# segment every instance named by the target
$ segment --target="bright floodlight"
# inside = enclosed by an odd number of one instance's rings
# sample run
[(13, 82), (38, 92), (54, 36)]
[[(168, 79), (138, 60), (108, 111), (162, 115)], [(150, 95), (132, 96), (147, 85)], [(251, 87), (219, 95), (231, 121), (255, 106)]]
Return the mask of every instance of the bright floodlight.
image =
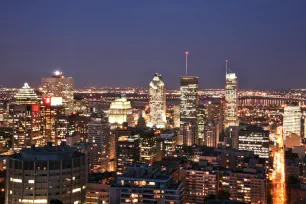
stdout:
[(62, 75), (62, 72), (58, 71), (60, 70), (55, 70), (57, 71), (54, 71), (54, 75), (59, 76), (57, 75)]

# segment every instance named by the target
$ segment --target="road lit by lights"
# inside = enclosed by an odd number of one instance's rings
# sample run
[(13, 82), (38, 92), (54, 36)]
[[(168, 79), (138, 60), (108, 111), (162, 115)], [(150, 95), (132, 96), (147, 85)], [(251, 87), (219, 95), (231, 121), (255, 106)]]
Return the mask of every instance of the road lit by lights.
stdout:
[(286, 202), (286, 194), (285, 173), (285, 165), (284, 154), (283, 139), (282, 128), (278, 128), (276, 133), (275, 144), (276, 148), (273, 157), (273, 164), (272, 183), (273, 187), (272, 192), (273, 203), (276, 204), (285, 204)]

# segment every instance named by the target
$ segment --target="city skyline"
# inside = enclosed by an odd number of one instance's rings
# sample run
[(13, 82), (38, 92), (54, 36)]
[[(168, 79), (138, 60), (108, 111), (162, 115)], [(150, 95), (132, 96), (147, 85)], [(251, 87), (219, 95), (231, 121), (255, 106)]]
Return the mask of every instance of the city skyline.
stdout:
[(306, 73), (306, 11), (306, 1), (247, 1), (243, 0), (229, 1), (178, 0), (158, 1), (56, 1), (4, 1), (0, 2), (0, 118), (0, 203), (83, 204), (101, 203), (106, 204), (158, 203), (171, 204), (235, 203), (256, 204), (291, 204), (306, 203), (306, 89), (304, 77)]
[(46, 4), (38, 1), (16, 3), (1, 2), (0, 12), (1, 17), (0, 26), (4, 28), (0, 41), (0, 66), (3, 71), (0, 77), (0, 84), (9, 87), (20, 87), (24, 82), (28, 82), (32, 87), (37, 87), (42, 77), (50, 76), (54, 70), (59, 69), (66, 75), (74, 78), (76, 82), (76, 88), (94, 86), (119, 86), (144, 87), (154, 73), (161, 73), (169, 89), (179, 89), (179, 77), (185, 73), (185, 60), (184, 51), (189, 50), (188, 74), (199, 76), (199, 88), (224, 88), (225, 60), (229, 59), (229, 67), (240, 79), (239, 88), (271, 89), (303, 88), (306, 63), (305, 58), (306, 49), (304, 37), (306, 32), (305, 26), (306, 16), (304, 10), (306, 3), (301, 1), (292, 3), (277, 1), (277, 7), (274, 1), (266, 2), (240, 2), (235, 5), (227, 2), (211, 3), (196, 1), (191, 4), (182, 1), (161, 3), (125, 2), (121, 4), (100, 2), (90, 3), (50, 2)]

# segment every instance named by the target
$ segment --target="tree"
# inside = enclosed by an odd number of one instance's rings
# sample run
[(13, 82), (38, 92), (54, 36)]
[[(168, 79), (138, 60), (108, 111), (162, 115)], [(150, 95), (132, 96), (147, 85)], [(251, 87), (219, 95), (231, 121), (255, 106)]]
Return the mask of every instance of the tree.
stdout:
[(57, 199), (52, 199), (50, 202), (50, 204), (63, 204), (62, 201), (61, 201)]
[(208, 200), (215, 200), (216, 199), (216, 195), (210, 194), (204, 198), (204, 204), (207, 203)]
[(222, 190), (218, 192), (217, 197), (218, 199), (223, 200), (229, 200), (230, 196), (230, 193), (227, 191)]
[(289, 176), (288, 180), (287, 181), (288, 184), (296, 184), (300, 183), (300, 181), (298, 177), (294, 176)]

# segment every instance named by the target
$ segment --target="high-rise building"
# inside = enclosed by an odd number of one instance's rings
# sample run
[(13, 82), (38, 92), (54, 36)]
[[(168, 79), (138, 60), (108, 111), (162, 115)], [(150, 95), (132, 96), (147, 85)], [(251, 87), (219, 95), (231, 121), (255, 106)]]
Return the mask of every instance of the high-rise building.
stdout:
[(150, 132), (146, 133), (141, 133), (140, 136), (140, 162), (150, 164), (152, 164), (156, 157), (156, 149), (157, 139), (156, 134), (155, 136), (153, 132)]
[(61, 142), (65, 141), (65, 137), (68, 132), (68, 124), (67, 120), (64, 116), (65, 114), (65, 110), (66, 110), (62, 103), (62, 98), (60, 97), (44, 97), (42, 101), (41, 108), (41, 128), (40, 130), (43, 137), (42, 142), (42, 144), (46, 144), (47, 142), (51, 142), (57, 145), (61, 144)]
[(132, 114), (132, 111), (131, 102), (127, 100), (127, 99), (124, 95), (120, 98), (118, 98), (113, 101), (110, 106), (108, 117), (109, 117), (109, 123), (114, 124), (124, 124), (122, 123), (127, 122), (132, 123), (128, 121)]
[(85, 202), (85, 198), (87, 177), (87, 165), (85, 155), (79, 152), (74, 148), (65, 145), (53, 146), (49, 142), (46, 147), (38, 147), (32, 146), (31, 148), (23, 149), (18, 153), (10, 157), (7, 162), (6, 189), (6, 204), (21, 203), (37, 203), (46, 204), (55, 199), (59, 200), (64, 204), (72, 204), (70, 203), (80, 204)]
[(219, 132), (223, 132), (224, 128), (223, 129), (224, 121), (224, 101), (219, 101), (221, 102), (215, 101), (209, 101), (207, 105), (207, 120), (214, 120), (216, 123), (219, 129)]
[(291, 103), (287, 105), (286, 105), (284, 109), (283, 122), (283, 126), (284, 140), (286, 140), (287, 136), (292, 133), (293, 133), (300, 136), (301, 134), (301, 110), (298, 104)]
[(239, 136), (239, 145), (238, 149), (240, 150), (253, 151), (255, 155), (257, 155), (261, 158), (269, 159), (269, 131), (264, 130), (263, 127), (255, 126), (248, 126), (240, 129)]
[(22, 148), (29, 147), (33, 144), (41, 145), (42, 139), (40, 132), (40, 126), (41, 124), (39, 99), (33, 89), (32, 90), (26, 82), (25, 85), (20, 89), (18, 91), (15, 96), (15, 103), (11, 103), (9, 106), (9, 126), (13, 128), (13, 148), (17, 150)]
[(157, 137), (156, 150), (156, 161), (160, 161), (161, 160), (165, 157), (167, 156), (171, 156), (174, 151), (175, 151), (177, 136), (177, 132), (166, 132), (161, 134), (160, 134), (158, 138)]
[(93, 153), (94, 161), (94, 167), (95, 171), (100, 171), (104, 172), (109, 170), (109, 164), (110, 144), (110, 130), (109, 123), (98, 121), (92, 121), (88, 123), (88, 142), (93, 144), (95, 152)]
[(225, 104), (224, 123), (224, 128), (227, 128), (231, 126), (239, 126), (238, 111), (238, 82), (237, 77), (235, 73), (226, 73), (226, 77), (225, 94)]
[(204, 128), (204, 145), (210, 147), (217, 147), (217, 146), (219, 142), (219, 129), (217, 125), (214, 120), (210, 120), (206, 122)]
[(149, 85), (149, 98), (150, 114), (150, 118), (147, 124), (148, 127), (165, 128), (166, 126), (166, 98), (165, 85), (161, 76), (161, 75), (156, 73), (153, 78)]
[(140, 142), (139, 135), (134, 133), (134, 131), (123, 129), (118, 129), (115, 131), (116, 145), (115, 143), (116, 149), (116, 164), (117, 174), (121, 174), (125, 171), (127, 167), (135, 163), (139, 162), (140, 156)]
[(198, 135), (197, 130), (198, 132), (197, 124), (198, 124), (197, 120), (198, 104), (198, 77), (192, 76), (182, 76), (180, 79), (180, 90), (181, 94), (180, 99), (180, 136), (182, 137), (183, 143), (184, 145), (191, 146), (195, 144), (198, 144)]
[(116, 183), (111, 186), (110, 191), (110, 203), (167, 203), (171, 204), (178, 203), (184, 203), (184, 184), (176, 182), (173, 178), (171, 174), (161, 171), (157, 168), (150, 167), (146, 164), (135, 164), (134, 166), (128, 167), (125, 173), (117, 177)]
[(23, 105), (11, 104), (9, 111), (9, 119), (10, 127), (13, 127), (13, 147), (16, 151), (22, 148), (29, 147), (33, 144), (36, 144), (40, 146), (43, 145), (43, 139), (40, 130), (41, 123), (40, 110), (40, 104), (31, 104), (33, 105), (27, 104)]
[(58, 71), (55, 71), (52, 76), (53, 77), (47, 78), (42, 78), (42, 89), (43, 97), (62, 97), (63, 101), (63, 104), (65, 108), (65, 113), (66, 115), (70, 115), (73, 111), (74, 88), (74, 81), (72, 77), (65, 77), (62, 72)]
[(68, 116), (68, 131), (69, 135), (71, 135), (76, 132), (80, 135), (80, 139), (82, 142), (86, 142), (88, 138), (88, 124), (90, 120), (90, 118), (85, 116), (82, 116), (75, 114)]
[(173, 116), (174, 124), (174, 128), (180, 128), (180, 105), (178, 104), (179, 105), (175, 105), (173, 108), (173, 113), (174, 111)]

